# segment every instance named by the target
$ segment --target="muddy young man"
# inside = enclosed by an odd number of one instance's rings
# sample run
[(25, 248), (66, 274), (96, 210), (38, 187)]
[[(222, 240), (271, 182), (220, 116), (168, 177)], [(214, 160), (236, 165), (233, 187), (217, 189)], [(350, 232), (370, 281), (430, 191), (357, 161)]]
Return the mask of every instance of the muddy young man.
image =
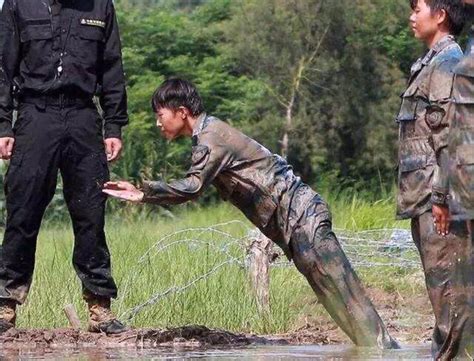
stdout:
[(432, 356), (437, 359), (449, 359), (456, 355), (460, 335), (458, 331), (462, 321), (458, 316), (456, 304), (463, 296), (459, 294), (452, 282), (458, 256), (456, 251), (469, 237), (468, 229), (465, 222), (452, 222), (448, 230), (446, 219), (448, 214), (447, 200), (448, 190), (448, 179), (446, 171), (438, 160), (447, 157), (447, 142), (449, 130), (449, 118), (447, 114), (452, 92), (454, 75), (453, 70), (462, 57), (462, 51), (453, 38), (462, 31), (464, 23), (463, 0), (411, 0), (412, 13), (410, 17), (410, 23), (415, 37), (425, 44), (428, 49), (424, 55), (416, 61), (412, 67), (407, 89), (403, 92), (401, 108), (397, 118), (399, 125), (399, 160), (397, 212), (398, 219), (411, 219), (412, 236), (420, 254), (424, 270), (427, 289), (432, 305), (436, 321), (432, 338)]
[(450, 283), (452, 291), (450, 295), (453, 310), (457, 316), (451, 326), (452, 341), (446, 353), (468, 358), (474, 356), (474, 25), (474, 0), (466, 1), (465, 13), (471, 28), (468, 45), (464, 56), (454, 69), (455, 76), (454, 80), (452, 101), (448, 114), (450, 122), (450, 129), (448, 141), (448, 149), (449, 157), (443, 152), (438, 160), (442, 165), (443, 171), (449, 174), (450, 195), (448, 199), (449, 209), (449, 219), (447, 216), (444, 227), (448, 227), (452, 224), (465, 223), (470, 234), (461, 238), (454, 244), (450, 246), (450, 251), (455, 257), (454, 263), (451, 259), (451, 266)]
[[(83, 294), (89, 308), (89, 331), (119, 333), (126, 329), (110, 312), (110, 299), (116, 297), (117, 289), (111, 274), (110, 257), (104, 233), (104, 214), (106, 197), (102, 192), (102, 184), (109, 179), (107, 162), (118, 158), (122, 146), (121, 129), (127, 122), (125, 83), (122, 65), (119, 33), (112, 0), (4, 0), (0, 18), (0, 56), (2, 60), (0, 76), (0, 157), (11, 160), (5, 182), (7, 221), (0, 257), (0, 333), (15, 326), (16, 305), (24, 303), (30, 288), (33, 275), (37, 237), (44, 211), (54, 195), (58, 171), (62, 174), (64, 195), (72, 221), (75, 238), (73, 257), (73, 264), (82, 284)], [(18, 118), (12, 130), (14, 89), (18, 103)], [(103, 122), (92, 100), (94, 95), (99, 97), (104, 114)]]
[(156, 114), (157, 124), (165, 138), (171, 140), (181, 136), (192, 137), (192, 164), (184, 178), (168, 184), (161, 181), (145, 182), (140, 190), (127, 182), (106, 182), (104, 192), (115, 197), (131, 201), (158, 204), (180, 204), (197, 198), (212, 184), (217, 188), (221, 196), (236, 206), (268, 237), (280, 246), (288, 257), (292, 259), (300, 272), (305, 276), (321, 302), (333, 318), (357, 346), (377, 346), (381, 348), (397, 348), (397, 344), (389, 335), (377, 312), (369, 299), (331, 229), (331, 217), (327, 206), (320, 196), (293, 174), (292, 168), (281, 158), (227, 124), (205, 113), (200, 96), (192, 84), (185, 80), (174, 78), (166, 81), (157, 89), (152, 99), (153, 110)]

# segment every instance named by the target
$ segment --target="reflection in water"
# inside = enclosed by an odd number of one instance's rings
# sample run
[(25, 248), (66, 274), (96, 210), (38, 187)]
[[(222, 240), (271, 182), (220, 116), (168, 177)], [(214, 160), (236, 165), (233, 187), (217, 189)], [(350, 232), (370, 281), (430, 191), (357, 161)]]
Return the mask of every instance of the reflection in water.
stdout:
[(51, 349), (43, 350), (39, 349), (5, 350), (0, 350), (0, 360), (26, 360), (30, 359), (43, 360), (102, 360), (121, 359), (150, 360), (167, 359), (198, 358), (202, 360), (263, 360), (286, 360), (303, 359), (336, 361), (359, 360), (431, 360), (429, 345), (421, 346), (406, 346), (401, 350), (384, 351), (371, 348), (359, 348), (348, 346), (258, 346), (241, 348), (211, 349), (202, 350), (179, 348), (143, 348), (131, 349), (125, 348), (105, 349), (93, 348), (71, 349)]

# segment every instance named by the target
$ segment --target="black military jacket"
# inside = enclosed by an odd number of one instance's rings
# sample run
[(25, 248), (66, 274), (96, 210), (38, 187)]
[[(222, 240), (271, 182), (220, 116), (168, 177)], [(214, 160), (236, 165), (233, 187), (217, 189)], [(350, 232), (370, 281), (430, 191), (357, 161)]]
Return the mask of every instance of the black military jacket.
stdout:
[(91, 98), (95, 95), (99, 96), (105, 119), (105, 138), (120, 137), (121, 127), (128, 122), (124, 73), (121, 58), (121, 47), (113, 0), (4, 0), (0, 21), (0, 57), (2, 61), (0, 76), (0, 137), (12, 135), (11, 125), (13, 109), (12, 92), (15, 82), (23, 94), (45, 96), (62, 94), (71, 98)]

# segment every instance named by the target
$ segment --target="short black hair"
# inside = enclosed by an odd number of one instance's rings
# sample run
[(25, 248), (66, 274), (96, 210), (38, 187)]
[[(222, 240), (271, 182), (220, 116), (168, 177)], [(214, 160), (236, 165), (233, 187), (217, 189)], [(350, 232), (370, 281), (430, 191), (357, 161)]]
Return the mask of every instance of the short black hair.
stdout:
[[(452, 34), (457, 36), (461, 33), (464, 27), (465, 23), (465, 16), (464, 9), (465, 11), (463, 0), (425, 0), (425, 3), (430, 7), (432, 12), (443, 10), (447, 12), (449, 32)], [(410, 5), (412, 9), (415, 9), (417, 5), (419, 0), (410, 0)]]
[(474, 22), (474, 4), (467, 4), (466, 2), (465, 7), (465, 13), (466, 21), (467, 23), (471, 23)]
[(151, 104), (153, 111), (156, 113), (159, 107), (167, 108), (175, 110), (182, 106), (186, 107), (194, 117), (204, 112), (204, 109), (201, 98), (195, 86), (191, 82), (181, 78), (173, 77), (164, 81), (155, 91), (152, 97)]

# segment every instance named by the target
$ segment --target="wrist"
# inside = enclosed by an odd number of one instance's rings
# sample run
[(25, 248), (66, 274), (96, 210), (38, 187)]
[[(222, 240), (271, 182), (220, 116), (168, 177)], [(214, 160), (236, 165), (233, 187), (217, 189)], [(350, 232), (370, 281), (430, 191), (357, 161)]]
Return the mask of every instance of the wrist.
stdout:
[(122, 130), (120, 125), (112, 124), (107, 124), (105, 125), (104, 134), (104, 139), (116, 138), (117, 139), (122, 139)]
[(106, 141), (115, 141), (122, 142), (122, 139), (121, 138), (113, 137), (107, 137), (103, 139)]
[(14, 138), (14, 134), (12, 129), (11, 128), (9, 129), (1, 129), (0, 132), (0, 138)]

